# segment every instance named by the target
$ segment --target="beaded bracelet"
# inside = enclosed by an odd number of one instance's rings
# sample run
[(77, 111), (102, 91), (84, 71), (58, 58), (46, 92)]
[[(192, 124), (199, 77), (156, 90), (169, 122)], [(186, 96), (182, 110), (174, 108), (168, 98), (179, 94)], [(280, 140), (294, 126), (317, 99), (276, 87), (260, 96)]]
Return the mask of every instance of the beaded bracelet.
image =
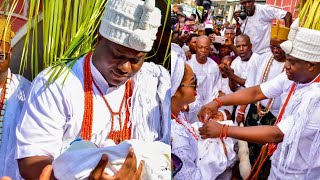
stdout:
[(213, 101), (216, 101), (218, 104), (218, 108), (222, 107), (223, 105), (221, 101), (217, 98), (214, 98)]

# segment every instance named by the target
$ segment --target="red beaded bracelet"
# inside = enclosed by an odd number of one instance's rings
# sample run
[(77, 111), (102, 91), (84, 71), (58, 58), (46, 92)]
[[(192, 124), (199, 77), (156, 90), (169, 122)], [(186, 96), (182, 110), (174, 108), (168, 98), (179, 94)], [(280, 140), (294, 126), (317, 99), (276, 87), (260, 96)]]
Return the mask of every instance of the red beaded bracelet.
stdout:
[(217, 98), (214, 98), (213, 101), (216, 101), (218, 104), (218, 108), (222, 107), (223, 105), (221, 101)]

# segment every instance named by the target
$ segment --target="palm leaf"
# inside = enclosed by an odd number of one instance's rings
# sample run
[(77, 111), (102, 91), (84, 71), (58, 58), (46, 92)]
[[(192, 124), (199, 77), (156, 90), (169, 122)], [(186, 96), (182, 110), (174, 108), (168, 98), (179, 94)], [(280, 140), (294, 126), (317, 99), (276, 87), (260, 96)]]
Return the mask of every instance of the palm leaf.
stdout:
[[(75, 60), (93, 50), (95, 46), (98, 35), (97, 33), (107, 0), (97, 0), (93, 1), (85, 0), (78, 0), (74, 1), (70, 0), (49, 0), (41, 1), (43, 6), (39, 6), (41, 0), (30, 0), (30, 5), (28, 25), (28, 29), (22, 55), (20, 67), (20, 73), (23, 73), (27, 66), (28, 55), (29, 53), (28, 46), (31, 46), (31, 56), (30, 58), (32, 70), (32, 77), (38, 74), (39, 70), (38, 64), (40, 63), (38, 48), (39, 47), (38, 40), (38, 27), (37, 23), (40, 16), (39, 9), (42, 8), (43, 24), (43, 41), (41, 42), (43, 46), (43, 64), (44, 68), (52, 66), (48, 72), (50, 75), (48, 84), (54, 81), (63, 74), (69, 74), (65, 73), (65, 69), (72, 68), (72, 66), (75, 62)], [(171, 1), (163, 0), (166, 4), (165, 16), (163, 26), (166, 26), (169, 15)], [(166, 43), (166, 54), (161, 62), (165, 63), (169, 58), (170, 43)], [(153, 49), (154, 54), (148, 57), (148, 59), (153, 58), (158, 52), (161, 47), (159, 42), (158, 47)], [(165, 28), (163, 28), (160, 38), (160, 43), (165, 33)], [(30, 39), (32, 30), (33, 30), (32, 39)], [(64, 65), (69, 62), (71, 62), (68, 66)]]

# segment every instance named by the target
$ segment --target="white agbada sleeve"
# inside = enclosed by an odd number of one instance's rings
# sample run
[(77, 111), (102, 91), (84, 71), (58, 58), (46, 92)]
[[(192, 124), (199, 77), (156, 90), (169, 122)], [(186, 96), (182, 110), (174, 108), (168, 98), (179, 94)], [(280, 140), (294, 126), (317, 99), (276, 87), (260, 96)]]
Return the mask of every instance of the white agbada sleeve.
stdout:
[(251, 87), (255, 85), (257, 81), (257, 77), (258, 63), (257, 61), (260, 61), (260, 59), (257, 59), (256, 58), (252, 59), (253, 62), (251, 64), (250, 68), (249, 68), (247, 77), (245, 82), (245, 86), (246, 88)]
[(265, 21), (270, 21), (270, 24), (274, 19), (278, 19), (280, 20), (284, 18), (287, 13), (287, 11), (277, 8), (266, 5), (265, 8), (262, 8), (260, 13), (262, 14), (259, 17), (263, 19)]
[(268, 98), (274, 98), (280, 96), (283, 92), (283, 86), (286, 82), (288, 80), (286, 75), (284, 71), (283, 73), (282, 73), (273, 79), (264, 83), (261, 84), (260, 87), (263, 94)]
[[(63, 98), (62, 93), (63, 87), (57, 85), (58, 81), (46, 87), (47, 80), (40, 75), (34, 81), (30, 90), (30, 94), (28, 95), (27, 100), (23, 107), (16, 133), (17, 137), (17, 151), (16, 158), (19, 159), (32, 156), (46, 156), (55, 157), (59, 155), (62, 147), (62, 142), (64, 130), (64, 126), (69, 117), (67, 113), (69, 110), (67, 109), (68, 105), (67, 100)], [(43, 76), (46, 72), (42, 72)]]

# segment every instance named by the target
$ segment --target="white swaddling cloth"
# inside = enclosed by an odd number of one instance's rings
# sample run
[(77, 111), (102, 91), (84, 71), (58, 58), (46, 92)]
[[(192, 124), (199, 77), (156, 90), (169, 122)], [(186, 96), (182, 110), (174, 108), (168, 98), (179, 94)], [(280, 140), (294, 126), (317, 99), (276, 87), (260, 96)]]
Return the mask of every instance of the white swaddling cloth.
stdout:
[[(226, 157), (224, 150), (223, 145), (219, 138), (209, 138), (204, 140), (199, 139), (198, 144), (198, 151), (197, 166), (199, 167), (202, 176), (204, 180), (208, 180), (215, 179), (227, 169), (227, 168), (232, 167), (237, 158), (234, 148), (235, 143), (234, 139), (230, 138), (225, 138), (224, 141), (226, 147), (227, 153)], [(225, 124), (233, 126), (233, 121), (229, 120), (221, 121), (217, 123)], [(201, 122), (197, 122), (192, 124), (192, 125), (197, 131), (199, 127), (203, 127)]]
[(163, 180), (171, 178), (171, 161), (170, 159), (171, 147), (164, 143), (157, 141), (151, 143), (138, 140), (130, 140), (124, 141), (117, 146), (111, 139), (106, 141), (105, 147), (99, 148), (90, 141), (83, 140), (73, 142), (67, 150), (53, 161), (53, 168), (55, 177), (60, 180), (70, 180), (87, 179), (91, 172), (97, 165), (103, 154), (107, 154), (109, 162), (104, 171), (110, 175), (113, 175), (120, 169), (128, 154), (131, 145), (137, 158), (137, 169), (141, 160), (144, 160), (144, 164), (142, 172), (142, 180)]

